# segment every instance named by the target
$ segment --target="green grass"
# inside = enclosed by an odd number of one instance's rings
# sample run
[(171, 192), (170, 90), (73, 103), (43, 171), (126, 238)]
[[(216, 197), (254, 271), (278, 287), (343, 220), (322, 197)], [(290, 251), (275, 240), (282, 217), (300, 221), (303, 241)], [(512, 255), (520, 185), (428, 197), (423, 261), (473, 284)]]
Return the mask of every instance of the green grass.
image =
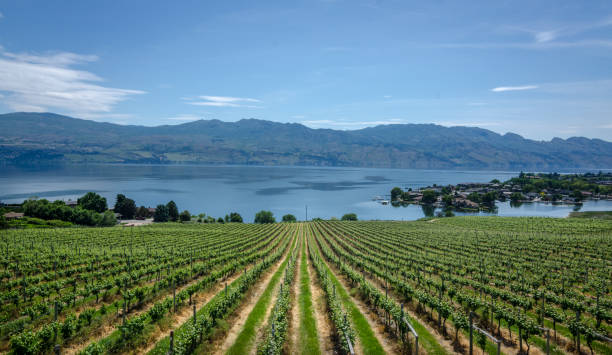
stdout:
[(350, 314), (358, 338), (363, 349), (363, 354), (386, 354), (382, 347), (382, 346), (374, 334), (369, 324), (364, 316), (353, 302), (349, 294), (325, 262), (323, 264), (330, 276), (332, 283), (336, 286), (336, 290), (343, 305), (345, 310)]
[(320, 349), (317, 334), (316, 322), (314, 317), (314, 313), (310, 288), (310, 280), (307, 263), (305, 240), (303, 238), (302, 244), (300, 274), (300, 293), (298, 301), (299, 302), (300, 318), (299, 341), (299, 349), (302, 354), (311, 354), (316, 355), (320, 354)]
[(583, 212), (571, 212), (569, 216), (571, 218), (588, 218), (601, 219), (612, 220), (612, 211), (587, 211)]
[(279, 268), (272, 277), (269, 283), (251, 312), (250, 313), (242, 329), (233, 345), (227, 350), (226, 354), (233, 355), (238, 355), (247, 354), (253, 345), (255, 339), (257, 327), (261, 324), (264, 319), (267, 309), (273, 297), (275, 288), (282, 276), (289, 260), (290, 254), (289, 253)]

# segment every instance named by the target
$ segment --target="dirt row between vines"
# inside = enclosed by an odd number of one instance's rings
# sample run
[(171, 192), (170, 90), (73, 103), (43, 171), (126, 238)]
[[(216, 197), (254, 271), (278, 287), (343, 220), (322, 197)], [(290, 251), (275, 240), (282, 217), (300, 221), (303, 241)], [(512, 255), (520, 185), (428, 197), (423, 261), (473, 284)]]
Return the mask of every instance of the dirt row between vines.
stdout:
[(291, 251), (292, 242), (290, 242), (288, 249), (280, 260), (271, 268), (267, 270), (255, 284), (250, 288), (242, 302), (232, 314), (226, 319), (226, 323), (231, 326), (224, 336), (219, 333), (217, 338), (213, 340), (208, 349), (207, 353), (220, 354), (224, 354), (234, 343), (241, 331), (249, 315), (270, 282), (272, 277), (280, 267)]

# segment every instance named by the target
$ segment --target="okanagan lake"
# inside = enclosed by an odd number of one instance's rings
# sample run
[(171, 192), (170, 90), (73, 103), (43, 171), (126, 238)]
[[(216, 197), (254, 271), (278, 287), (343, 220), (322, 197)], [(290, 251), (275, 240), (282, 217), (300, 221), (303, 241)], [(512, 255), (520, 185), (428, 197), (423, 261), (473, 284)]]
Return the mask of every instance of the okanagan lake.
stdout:
[[(6, 166), (0, 168), (0, 201), (7, 203), (17, 203), (31, 197), (68, 200), (75, 199), (89, 191), (94, 191), (106, 197), (110, 208), (114, 204), (116, 194), (121, 193), (135, 200), (136, 204), (153, 207), (173, 199), (181, 210), (187, 209), (193, 214), (205, 213), (215, 217), (222, 217), (231, 212), (239, 212), (246, 222), (252, 222), (256, 212), (263, 209), (272, 211), (279, 221), (283, 214), (293, 213), (299, 220), (303, 220), (308, 206), (308, 219), (339, 217), (348, 212), (356, 213), (360, 219), (401, 220), (414, 220), (426, 216), (422, 206), (414, 205), (399, 207), (381, 204), (372, 200), (375, 196), (389, 197), (390, 190), (396, 186), (414, 189), (432, 184), (445, 185), (466, 182), (488, 182), (495, 178), (504, 181), (519, 174), (516, 172), (486, 171), (424, 170), (357, 168), (231, 166), (174, 165), (122, 165), (69, 165), (40, 167)], [(495, 215), (504, 216), (539, 216), (566, 217), (571, 211), (612, 210), (612, 201), (586, 201), (581, 207), (535, 203), (527, 203), (517, 207), (510, 207), (509, 202), (497, 203), (498, 209)], [(482, 211), (479, 215), (491, 215)]]

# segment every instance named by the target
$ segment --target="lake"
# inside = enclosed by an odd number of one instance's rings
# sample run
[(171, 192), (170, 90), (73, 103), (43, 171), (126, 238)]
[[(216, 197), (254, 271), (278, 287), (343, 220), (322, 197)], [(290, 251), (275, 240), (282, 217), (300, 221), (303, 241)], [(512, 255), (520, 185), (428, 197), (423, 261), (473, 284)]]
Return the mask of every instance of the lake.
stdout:
[[(205, 213), (217, 217), (234, 212), (240, 213), (246, 221), (252, 221), (256, 212), (263, 209), (271, 210), (278, 219), (288, 212), (304, 220), (307, 206), (309, 218), (319, 217), (324, 218), (339, 217), (348, 212), (355, 212), (360, 219), (379, 219), (412, 220), (424, 217), (422, 206), (393, 207), (372, 201), (373, 196), (387, 196), (394, 186), (413, 189), (432, 184), (444, 185), (465, 182), (487, 182), (495, 178), (503, 181), (515, 176), (519, 172), (382, 169), (356, 168), (229, 166), (169, 165), (70, 165), (66, 166), (29, 167), (7, 166), (0, 169), (0, 201), (7, 203), (21, 202), (32, 196), (50, 199), (75, 199), (89, 191), (94, 191), (107, 198), (110, 206), (114, 205), (116, 193), (122, 193), (135, 200), (138, 206), (142, 205), (154, 207), (173, 199), (181, 210), (187, 209), (193, 214)], [(544, 204), (524, 204), (519, 207), (510, 207), (508, 203), (498, 203), (497, 216), (543, 216), (566, 217), (575, 207)], [(595, 210), (612, 210), (612, 201), (588, 201), (581, 207), (580, 211)]]

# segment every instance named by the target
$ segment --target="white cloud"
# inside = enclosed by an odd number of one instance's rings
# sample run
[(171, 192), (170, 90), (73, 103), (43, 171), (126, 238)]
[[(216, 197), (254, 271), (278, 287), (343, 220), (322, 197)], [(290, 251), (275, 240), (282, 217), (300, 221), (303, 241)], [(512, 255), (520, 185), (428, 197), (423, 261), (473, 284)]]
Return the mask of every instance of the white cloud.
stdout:
[(4, 16), (2, 12), (0, 12), (0, 19), (4, 18)]
[(12, 109), (18, 111), (48, 111), (55, 110), (71, 114), (78, 114), (83, 117), (104, 113), (110, 113), (115, 105), (132, 95), (143, 94), (143, 91), (122, 89), (103, 86), (95, 83), (104, 81), (100, 77), (90, 72), (72, 68), (73, 65), (80, 64), (97, 60), (96, 56), (62, 52), (45, 55), (22, 53), (9, 53), (0, 46), (0, 92), (5, 93), (2, 102)]
[(168, 117), (167, 120), (178, 121), (195, 121), (201, 119), (199, 116), (188, 114), (182, 114), (184, 115), (180, 115), (173, 117)]
[(535, 85), (525, 85), (523, 86), (507, 86), (497, 87), (490, 90), (493, 92), (497, 92), (516, 91), (529, 90), (536, 89), (539, 87)]
[(501, 126), (501, 123), (497, 122), (457, 122), (447, 121), (443, 121), (441, 122), (434, 122), (434, 123), (442, 126), (451, 127), (461, 126), (468, 127), (490, 127)]
[(249, 105), (247, 103), (260, 103), (261, 101), (256, 99), (250, 98), (231, 97), (221, 96), (215, 96), (203, 95), (199, 96), (195, 99), (185, 98), (189, 101), (188, 104), (199, 106), (226, 107), (239, 107), (256, 108), (259, 106)]
[(536, 32), (534, 35), (536, 42), (541, 43), (548, 42), (553, 40), (558, 37), (556, 36), (558, 35), (557, 31), (544, 31), (540, 32)]
[(323, 128), (346, 129), (357, 129), (381, 125), (398, 124), (407, 123), (404, 119), (393, 118), (385, 120), (365, 121), (357, 121), (335, 120), (309, 120), (301, 121), (300, 123), (311, 128)]

